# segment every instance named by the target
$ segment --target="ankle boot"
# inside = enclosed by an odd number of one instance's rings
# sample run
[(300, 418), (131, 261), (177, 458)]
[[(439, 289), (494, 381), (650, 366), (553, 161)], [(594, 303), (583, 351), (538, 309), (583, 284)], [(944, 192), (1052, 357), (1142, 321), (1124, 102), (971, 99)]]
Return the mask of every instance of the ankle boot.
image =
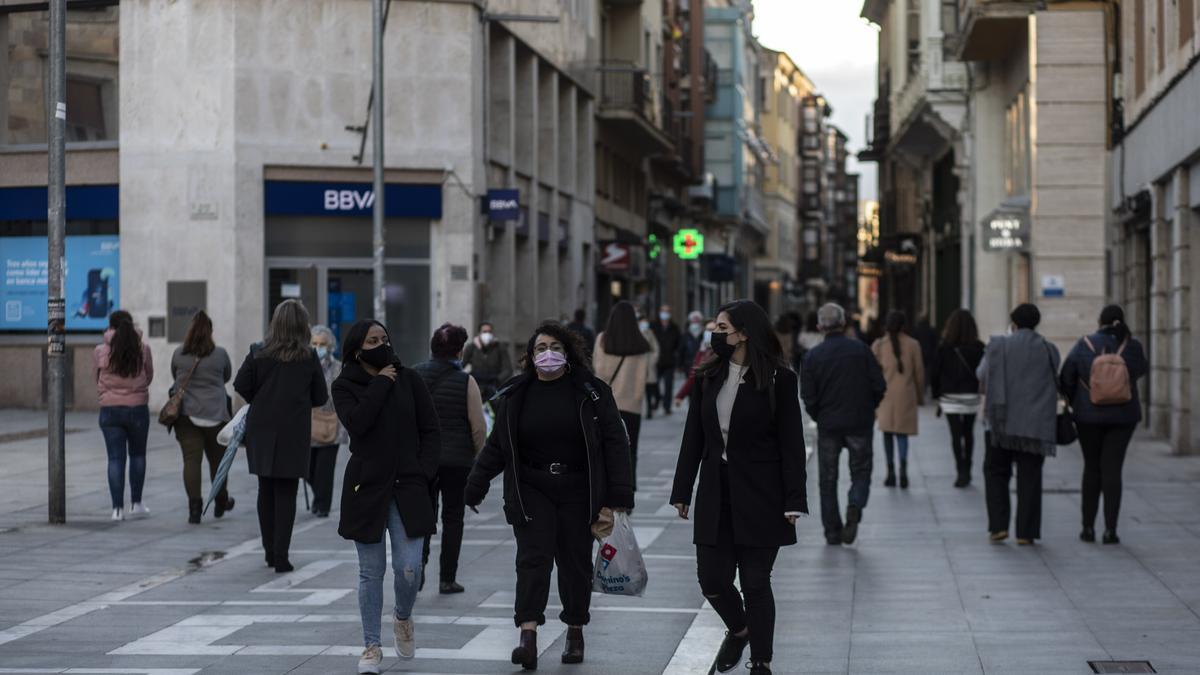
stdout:
[(189, 524), (199, 524), (201, 521), (201, 515), (203, 507), (203, 499), (198, 498), (188, 500), (189, 513), (188, 520)]
[(896, 487), (896, 478), (894, 466), (890, 461), (887, 466), (887, 475), (884, 482), (884, 487)]
[(565, 641), (565, 645), (561, 657), (562, 664), (578, 664), (583, 662), (585, 648), (582, 627), (568, 627)]
[(909, 486), (909, 481), (907, 473), (907, 460), (901, 460), (900, 465), (900, 487), (903, 489), (907, 489)]
[(520, 665), (526, 670), (536, 670), (538, 658), (537, 639), (537, 634), (536, 630), (526, 630), (522, 629), (520, 633), (519, 644), (513, 651), (511, 660), (513, 664)]

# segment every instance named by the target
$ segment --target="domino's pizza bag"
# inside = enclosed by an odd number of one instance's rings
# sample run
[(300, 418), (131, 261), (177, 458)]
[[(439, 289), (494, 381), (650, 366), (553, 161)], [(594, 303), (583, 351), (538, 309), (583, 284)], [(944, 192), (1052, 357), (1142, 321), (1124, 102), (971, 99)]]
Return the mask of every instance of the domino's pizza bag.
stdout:
[(646, 567), (631, 524), (629, 514), (624, 512), (613, 513), (614, 520), (611, 534), (601, 540), (596, 559), (593, 584), (593, 591), (611, 595), (642, 596), (645, 590), (648, 578)]

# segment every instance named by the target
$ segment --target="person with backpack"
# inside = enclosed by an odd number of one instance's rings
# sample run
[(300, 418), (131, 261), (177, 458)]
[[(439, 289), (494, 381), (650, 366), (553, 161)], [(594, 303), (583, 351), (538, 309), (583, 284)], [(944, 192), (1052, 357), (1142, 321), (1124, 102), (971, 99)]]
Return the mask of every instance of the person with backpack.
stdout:
[(1109, 305), (1100, 314), (1098, 332), (1080, 339), (1068, 355), (1061, 373), (1062, 390), (1071, 404), (1084, 460), (1082, 483), (1082, 528), (1079, 539), (1086, 542), (1095, 542), (1094, 525), (1101, 495), (1104, 499), (1105, 530), (1102, 543), (1118, 544), (1117, 527), (1122, 491), (1122, 468), (1128, 447), (1142, 414), (1136, 383), (1149, 369), (1143, 345), (1130, 334), (1121, 306)]
[(596, 338), (592, 356), (595, 375), (611, 387), (623, 422), (628, 433), (634, 486), (636, 491), (637, 479), (638, 440), (640, 433), (642, 407), (645, 395), (649, 369), (655, 365), (651, 357), (651, 346), (639, 329), (635, 307), (629, 301), (621, 301), (613, 307), (604, 331)]

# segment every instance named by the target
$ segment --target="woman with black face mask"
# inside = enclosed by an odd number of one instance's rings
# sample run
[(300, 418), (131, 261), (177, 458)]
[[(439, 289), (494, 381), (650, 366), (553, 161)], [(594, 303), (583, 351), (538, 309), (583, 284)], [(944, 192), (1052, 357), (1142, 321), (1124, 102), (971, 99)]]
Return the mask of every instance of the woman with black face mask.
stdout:
[[(711, 341), (713, 355), (697, 369), (670, 501), (685, 520), (693, 513), (698, 577), (702, 592), (728, 628), (715, 663), (720, 672), (728, 672), (739, 664), (746, 645), (751, 645), (751, 675), (770, 675), (776, 610), (769, 578), (780, 547), (797, 543), (795, 522), (807, 512), (805, 450), (796, 376), (784, 360), (779, 342), (765, 311), (752, 301), (740, 300), (720, 307)], [(690, 508), (697, 472), (699, 476), (695, 510)], [(741, 592), (733, 584), (735, 576), (739, 577)]]
[(358, 598), (364, 637), (364, 651), (359, 661), (359, 673), (379, 673), (382, 656), (380, 632), (383, 601), (383, 581), (387, 560), (385, 533), (391, 542), (395, 603), (392, 615), (395, 646), (401, 659), (412, 659), (415, 654), (415, 631), (411, 615), (421, 580), (424, 537), (435, 533), (435, 512), (429, 497), (430, 485), (437, 473), (441, 445), (439, 422), (432, 397), (418, 372), (403, 366), (393, 352), (387, 330), (375, 320), (361, 320), (352, 326), (343, 345), (343, 370), (331, 387), (338, 418), (350, 435), (350, 456), (343, 479), (339, 535), (355, 542), (359, 560)]

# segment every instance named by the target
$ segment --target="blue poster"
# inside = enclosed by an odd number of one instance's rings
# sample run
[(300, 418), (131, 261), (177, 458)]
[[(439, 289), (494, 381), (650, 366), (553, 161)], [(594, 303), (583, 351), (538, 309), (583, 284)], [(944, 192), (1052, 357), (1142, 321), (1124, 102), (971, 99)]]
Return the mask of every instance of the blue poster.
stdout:
[[(119, 306), (119, 237), (115, 235), (71, 236), (66, 238), (66, 260), (64, 293), (66, 301), (66, 325), (69, 330), (93, 331), (106, 329), (108, 315)], [(47, 239), (43, 237), (0, 237), (0, 259), (3, 263), (3, 282), (0, 286), (0, 330), (24, 330), (45, 331), (47, 327)]]

